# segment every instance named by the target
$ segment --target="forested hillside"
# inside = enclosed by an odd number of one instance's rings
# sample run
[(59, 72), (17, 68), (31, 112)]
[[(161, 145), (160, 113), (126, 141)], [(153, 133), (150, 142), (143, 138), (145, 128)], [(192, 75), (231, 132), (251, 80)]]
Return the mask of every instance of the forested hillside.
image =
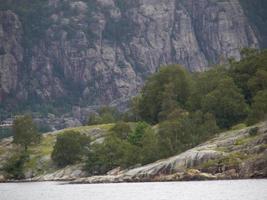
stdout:
[[(121, 113), (112, 108), (104, 107), (99, 110), (99, 114), (93, 113), (89, 116), (88, 123), (89, 127), (84, 127), (69, 129), (40, 136), (30, 116), (17, 117), (13, 126), (14, 135), (13, 146), (11, 138), (2, 142), (13, 151), (6, 153), (2, 150), (6, 163), (1, 167), (7, 177), (19, 179), (25, 177), (25, 171), (32, 162), (31, 170), (35, 170), (30, 175), (35, 176), (47, 173), (43, 168), (47, 171), (48, 164), (54, 171), (70, 165), (80, 164), (78, 168), (90, 175), (102, 175), (119, 166), (121, 170), (151, 163), (158, 160), (179, 154), (217, 136), (219, 132), (231, 130), (231, 135), (224, 135), (223, 138), (231, 141), (235, 138), (234, 144), (230, 143), (226, 142), (225, 146), (229, 149), (234, 145), (238, 145), (237, 153), (228, 158), (230, 163), (234, 162), (236, 168), (242, 163), (239, 159), (244, 160), (254, 158), (244, 155), (244, 149), (254, 156), (259, 156), (251, 148), (245, 145), (255, 143), (260, 146), (257, 152), (262, 153), (266, 147), (264, 123), (259, 127), (246, 127), (266, 120), (267, 114), (267, 50), (260, 51), (253, 49), (243, 49), (241, 53), (242, 57), (241, 61), (230, 60), (228, 64), (218, 66), (208, 71), (191, 73), (179, 65), (172, 65), (164, 66), (147, 80), (139, 95), (133, 98), (130, 109), (126, 113)], [(45, 165), (39, 162), (41, 168), (39, 172), (36, 168), (37, 161), (42, 157), (45, 152)], [(261, 136), (257, 137), (260, 131)]]

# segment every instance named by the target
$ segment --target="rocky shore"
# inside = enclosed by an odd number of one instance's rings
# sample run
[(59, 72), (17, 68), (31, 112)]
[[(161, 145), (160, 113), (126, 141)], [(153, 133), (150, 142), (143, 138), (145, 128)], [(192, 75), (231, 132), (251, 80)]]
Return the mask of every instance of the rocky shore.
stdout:
[(212, 180), (237, 179), (262, 178), (267, 178), (267, 123), (265, 122), (254, 127), (246, 128), (241, 130), (225, 132), (221, 134), (217, 137), (207, 142), (185, 152), (176, 156), (147, 165), (129, 170), (121, 171), (118, 169), (110, 172), (104, 176), (96, 176), (77, 179), (70, 183), (107, 183), (130, 182), (170, 181)]
[[(238, 179), (261, 178), (267, 178), (267, 122), (263, 122), (255, 126), (242, 129), (225, 132), (220, 134), (216, 137), (196, 147), (178, 155), (143, 166), (136, 167), (131, 169), (124, 169), (117, 168), (112, 170), (105, 175), (99, 176), (88, 176), (83, 169), (83, 163), (66, 167), (52, 172), (30, 177), (23, 181), (68, 181), (71, 183), (109, 183), (132, 182), (170, 181), (208, 180)], [(0, 181), (6, 181), (3, 175), (0, 175)], [(89, 133), (95, 133), (94, 128)]]

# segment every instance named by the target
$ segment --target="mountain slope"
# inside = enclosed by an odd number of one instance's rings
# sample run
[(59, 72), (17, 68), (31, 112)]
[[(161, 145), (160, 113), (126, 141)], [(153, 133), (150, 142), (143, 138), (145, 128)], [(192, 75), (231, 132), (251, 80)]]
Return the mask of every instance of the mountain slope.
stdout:
[(239, 50), (244, 47), (259, 47), (259, 40), (261, 33), (256, 31), (246, 16), (238, 0), (226, 1), (203, 0), (199, 1), (167, 0), (168, 1), (154, 0), (123, 1), (119, 0), (86, 0), (80, 1), (40, 0), (34, 1), (0, 0), (0, 101), (2, 110), (7, 111), (25, 109), (26, 104), (31, 106), (41, 104), (51, 104), (57, 107), (69, 105), (88, 106), (122, 102), (138, 92), (146, 77), (154, 72), (162, 65), (174, 63), (182, 64), (191, 71), (202, 71), (212, 64), (225, 62), (229, 57), (240, 58)]
[[(73, 131), (90, 136), (93, 142), (102, 142), (103, 138), (108, 132), (108, 131), (114, 124), (104, 124), (106, 125), (86, 126), (74, 128), (70, 128), (58, 131), (52, 132), (47, 133), (43, 135), (41, 143), (39, 145), (35, 145), (30, 147), (28, 152), (30, 156), (30, 158), (25, 165), (24, 172), (25, 177), (28, 178), (35, 177), (40, 175), (52, 173), (58, 170), (54, 163), (52, 162), (51, 158), (51, 154), (56, 141), (57, 134), (61, 134), (65, 131)], [(12, 156), (18, 152), (18, 147), (12, 143), (13, 139), (12, 137), (0, 140), (0, 182), (2, 177), (5, 173), (1, 169), (5, 164)], [(77, 166), (71, 166), (72, 171), (69, 170), (69, 172), (77, 171), (76, 172), (76, 176), (86, 175), (86, 173), (80, 170), (82, 165), (81, 164)], [(77, 174), (78, 169), (80, 173)]]

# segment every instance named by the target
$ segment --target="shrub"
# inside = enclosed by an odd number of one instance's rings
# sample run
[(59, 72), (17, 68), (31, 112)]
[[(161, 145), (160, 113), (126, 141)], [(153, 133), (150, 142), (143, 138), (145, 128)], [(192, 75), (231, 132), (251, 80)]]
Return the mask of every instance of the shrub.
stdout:
[(24, 152), (13, 155), (8, 161), (7, 161), (3, 168), (4, 172), (6, 173), (8, 178), (15, 179), (20, 179), (24, 178), (24, 166), (25, 162), (29, 159), (29, 155), (25, 152)]
[(122, 140), (117, 137), (111, 136), (110, 136), (106, 138), (102, 144), (94, 144), (91, 149), (88, 155), (86, 163), (86, 169), (88, 173), (94, 175), (99, 174), (103, 174), (109, 171), (110, 170), (120, 166), (121, 167), (126, 168), (135, 164), (139, 162), (140, 159), (139, 148), (131, 144), (125, 140)]
[(240, 123), (240, 124), (235, 125), (231, 127), (231, 130), (239, 130), (247, 127), (248, 126), (244, 123)]
[(259, 127), (258, 129), (258, 127), (254, 127), (249, 130), (249, 135), (251, 136), (253, 136), (257, 135)]
[(74, 164), (77, 161), (81, 160), (82, 158), (85, 154), (88, 147), (90, 143), (90, 138), (77, 132), (73, 131), (65, 131), (65, 132), (57, 136), (56, 144), (55, 145), (52, 154), (52, 158), (55, 163), (59, 166), (62, 167), (70, 164)]
[(130, 128), (129, 124), (128, 124), (124, 122), (117, 122), (113, 128), (111, 129), (111, 133), (115, 136), (119, 138), (124, 140), (128, 139), (128, 135), (129, 136), (131, 132), (131, 128)]

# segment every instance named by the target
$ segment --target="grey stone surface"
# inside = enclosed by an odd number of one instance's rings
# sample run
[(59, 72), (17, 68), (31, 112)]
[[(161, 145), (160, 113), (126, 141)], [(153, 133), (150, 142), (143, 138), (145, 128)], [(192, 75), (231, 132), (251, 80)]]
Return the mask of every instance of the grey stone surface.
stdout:
[(11, 94), (16, 94), (16, 99), (28, 99), (30, 94), (37, 97), (45, 103), (58, 98), (64, 98), (72, 95), (77, 96), (77, 101), (81, 100), (90, 104), (107, 104), (111, 103), (119, 105), (138, 92), (146, 77), (154, 72), (162, 65), (175, 63), (183, 65), (191, 71), (204, 71), (212, 64), (225, 62), (229, 58), (240, 58), (239, 50), (244, 47), (258, 47), (258, 36), (250, 25), (238, 0), (227, 1), (193, 0), (141, 0), (135, 1), (127, 0), (121, 6), (114, 0), (80, 1), (65, 0), (67, 1), (50, 0), (48, 9), (52, 11), (49, 18), (51, 22), (39, 42), (32, 47), (32, 55), (26, 59), (31, 60), (27, 66), (27, 74), (22, 74), (24, 70), (20, 70), (25, 62), (24, 53), (27, 49), (22, 44), (23, 31), (21, 21), (16, 14), (10, 11), (0, 11), (0, 48), (2, 52), (0, 56), (0, 102)]

